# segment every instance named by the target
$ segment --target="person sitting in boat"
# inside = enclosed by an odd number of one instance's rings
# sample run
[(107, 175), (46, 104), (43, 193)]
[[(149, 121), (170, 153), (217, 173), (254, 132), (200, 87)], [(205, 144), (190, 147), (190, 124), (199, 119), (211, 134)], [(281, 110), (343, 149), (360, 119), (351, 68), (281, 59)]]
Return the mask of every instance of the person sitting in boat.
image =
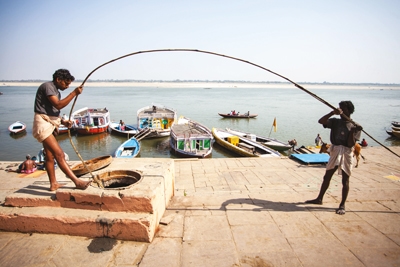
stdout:
[(366, 140), (365, 139), (361, 139), (363, 140), (359, 143), (362, 147), (364, 147), (368, 146), (368, 144)]
[(244, 113), (244, 116), (249, 116), (250, 115), (249, 111), (246, 113)]
[(120, 119), (119, 127), (121, 131), (125, 131), (125, 123), (121, 120)]

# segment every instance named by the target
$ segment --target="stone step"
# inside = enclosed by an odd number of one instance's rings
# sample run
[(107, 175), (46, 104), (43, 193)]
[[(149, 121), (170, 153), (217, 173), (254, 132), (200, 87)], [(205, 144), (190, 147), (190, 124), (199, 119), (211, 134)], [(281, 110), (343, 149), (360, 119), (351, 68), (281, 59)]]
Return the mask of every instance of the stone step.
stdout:
[(124, 240), (129, 240), (143, 242), (151, 242), (157, 227), (159, 223), (156, 214), (144, 213), (137, 213), (115, 212), (73, 209), (56, 207), (24, 207), (20, 208), (14, 207), (0, 207), (0, 229), (6, 231), (30, 233), (64, 234), (69, 235), (91, 237), (89, 238), (102, 237), (106, 237)]

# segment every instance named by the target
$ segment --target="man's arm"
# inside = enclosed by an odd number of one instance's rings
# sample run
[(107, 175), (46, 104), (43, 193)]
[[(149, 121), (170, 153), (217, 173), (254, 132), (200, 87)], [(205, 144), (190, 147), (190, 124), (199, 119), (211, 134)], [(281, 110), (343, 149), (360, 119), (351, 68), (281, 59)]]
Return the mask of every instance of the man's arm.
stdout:
[(73, 91), (64, 98), (60, 100), (59, 100), (57, 96), (54, 95), (48, 96), (48, 98), (52, 105), (59, 110), (60, 110), (68, 105), (73, 99), (75, 97), (82, 93), (83, 89), (84, 88), (80, 86), (80, 87), (75, 88), (74, 91)]
[(323, 125), (326, 125), (330, 117), (334, 115), (338, 115), (342, 114), (342, 110), (339, 108), (337, 109), (335, 109), (329, 113), (325, 115), (318, 120), (318, 124), (319, 123)]

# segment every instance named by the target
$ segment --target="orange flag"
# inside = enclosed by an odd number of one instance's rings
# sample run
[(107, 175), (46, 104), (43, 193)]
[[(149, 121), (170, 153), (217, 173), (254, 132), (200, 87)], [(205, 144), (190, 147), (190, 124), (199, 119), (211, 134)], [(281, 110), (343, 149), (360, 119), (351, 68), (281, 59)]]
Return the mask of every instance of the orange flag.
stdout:
[(277, 130), (277, 126), (276, 117), (275, 117), (273, 122), (274, 132), (278, 131)]

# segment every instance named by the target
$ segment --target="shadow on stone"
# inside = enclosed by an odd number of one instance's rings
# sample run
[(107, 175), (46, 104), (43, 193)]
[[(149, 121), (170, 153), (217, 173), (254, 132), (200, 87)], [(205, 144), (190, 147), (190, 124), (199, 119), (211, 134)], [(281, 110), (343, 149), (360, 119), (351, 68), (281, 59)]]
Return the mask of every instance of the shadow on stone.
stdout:
[(88, 247), (88, 251), (92, 253), (100, 253), (105, 251), (109, 251), (113, 249), (117, 242), (115, 239), (103, 237), (101, 238), (94, 238)]

